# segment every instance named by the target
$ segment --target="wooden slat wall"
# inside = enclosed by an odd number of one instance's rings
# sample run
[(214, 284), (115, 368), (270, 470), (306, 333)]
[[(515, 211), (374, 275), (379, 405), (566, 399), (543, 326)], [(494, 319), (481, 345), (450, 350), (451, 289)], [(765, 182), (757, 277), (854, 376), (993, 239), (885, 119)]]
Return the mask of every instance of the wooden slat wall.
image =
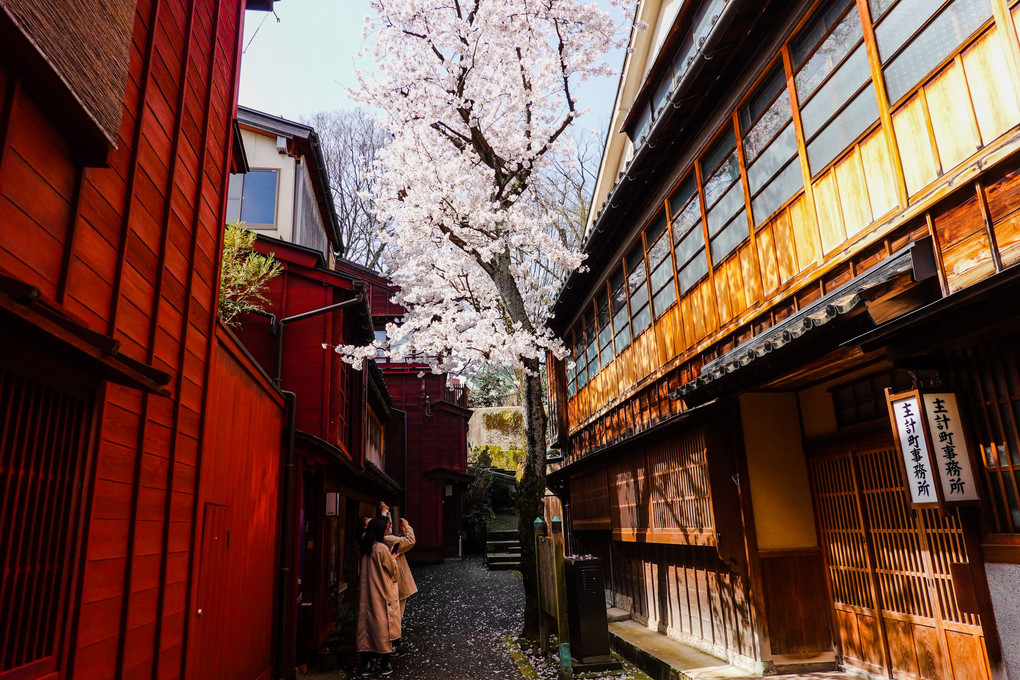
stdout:
[[(172, 678), (182, 673), (187, 635), (186, 617), (201, 456), (248, 456), (238, 448), (210, 451), (203, 438), (204, 410), (223, 406), (207, 402), (207, 377), (215, 361), (212, 354), (223, 214), (243, 8), (240, 0), (141, 0), (137, 3), (117, 149), (111, 151), (108, 168), (80, 168), (43, 108), (22, 89), (14, 72), (0, 70), (0, 129), (7, 132), (0, 143), (0, 268), (39, 287), (46, 296), (97, 331), (115, 336), (125, 354), (171, 374), (170, 397), (154, 396), (111, 384), (104, 389), (94, 485), (95, 501), (90, 512), (81, 597), (70, 624), (77, 628), (68, 672), (81, 677), (138, 676)], [(271, 589), (243, 598), (260, 606), (271, 598)], [(271, 502), (273, 485), (260, 492), (263, 501)], [(270, 399), (277, 415), (282, 405)]]
[(757, 659), (758, 649), (753, 629), (751, 607), (746, 580), (729, 570), (712, 549), (704, 547), (649, 544), (611, 541), (613, 573), (618, 606), (628, 609), (634, 618), (669, 635), (722, 657), (742, 656), (748, 659)]
[[(1018, 49), (1015, 26), (994, 23), (964, 44), (956, 54), (892, 109), (884, 108), (884, 87), (880, 87), (880, 119), (821, 173), (811, 178), (805, 162), (806, 187), (756, 230), (752, 238), (721, 263), (654, 324), (654, 332), (646, 332), (604, 369), (608, 390), (599, 376), (575, 395), (566, 408), (572, 437), (623, 399), (632, 398), (649, 382), (682, 363), (695, 364), (697, 355), (737, 335), (756, 333), (770, 326), (776, 304), (812, 290), (833, 268), (885, 238), (896, 239), (914, 229), (903, 221), (940, 200), (961, 185), (951, 176), (965, 172), (980, 175), (973, 160), (978, 151), (1000, 158), (1020, 145), (1006, 134), (1020, 123), (1017, 88), (1010, 74), (1008, 55)], [(971, 285), (1001, 268), (993, 262), (1000, 256), (1004, 267), (1020, 261), (1020, 218), (1000, 208), (995, 231), (1004, 241), (996, 254), (979, 216), (969, 212), (966, 221), (951, 231), (940, 231), (940, 246), (950, 292)], [(1020, 25), (1020, 5), (1013, 10), (1012, 20)]]

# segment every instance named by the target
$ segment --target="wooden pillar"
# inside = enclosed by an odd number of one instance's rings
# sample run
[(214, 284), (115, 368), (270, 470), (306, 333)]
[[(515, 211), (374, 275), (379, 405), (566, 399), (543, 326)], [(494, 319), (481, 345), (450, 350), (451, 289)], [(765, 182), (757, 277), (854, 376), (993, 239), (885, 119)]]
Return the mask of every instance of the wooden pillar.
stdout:
[(551, 524), (551, 534), (555, 568), (557, 626), (558, 630), (560, 666), (559, 675), (560, 680), (570, 680), (572, 676), (572, 666), (569, 637), (569, 627), (567, 613), (566, 590), (564, 574), (564, 547), (562, 522), (558, 516), (553, 516)]
[(541, 543), (540, 539), (546, 535), (546, 527), (543, 518), (539, 517), (534, 520), (534, 533), (536, 574), (538, 587), (539, 609), (539, 633), (540, 651), (543, 657), (547, 656), (549, 649), (548, 641), (549, 637), (548, 622), (546, 612), (546, 604), (543, 600), (542, 578)]

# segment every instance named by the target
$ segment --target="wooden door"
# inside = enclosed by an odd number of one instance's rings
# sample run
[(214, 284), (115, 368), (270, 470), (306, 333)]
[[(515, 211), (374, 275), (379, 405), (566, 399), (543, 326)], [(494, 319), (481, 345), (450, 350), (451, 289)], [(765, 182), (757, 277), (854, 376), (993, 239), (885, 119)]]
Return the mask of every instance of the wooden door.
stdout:
[(957, 511), (941, 516), (938, 510), (915, 510), (909, 505), (904, 476), (891, 440), (822, 453), (811, 460), (812, 487), (837, 631), (845, 664), (878, 675), (906, 680), (982, 680), (990, 676), (979, 616), (960, 611), (952, 573), (966, 573), (967, 553)]
[(224, 648), (225, 641), (231, 639), (229, 632), (231, 624), (230, 614), (226, 608), (229, 573), (230, 516), (232, 511), (229, 506), (205, 503), (202, 542), (195, 608), (192, 615), (193, 644), (189, 653), (189, 677), (198, 680), (205, 678), (218, 680), (231, 677), (229, 662), (230, 656)]

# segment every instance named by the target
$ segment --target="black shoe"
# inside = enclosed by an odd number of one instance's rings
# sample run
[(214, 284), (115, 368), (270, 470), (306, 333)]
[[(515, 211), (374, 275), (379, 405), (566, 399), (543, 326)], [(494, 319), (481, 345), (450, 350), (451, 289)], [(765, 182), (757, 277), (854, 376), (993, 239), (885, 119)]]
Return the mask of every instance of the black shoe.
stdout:
[(378, 670), (378, 675), (384, 677), (393, 674), (393, 669), (390, 663), (390, 655), (386, 655), (381, 658), (380, 663)]

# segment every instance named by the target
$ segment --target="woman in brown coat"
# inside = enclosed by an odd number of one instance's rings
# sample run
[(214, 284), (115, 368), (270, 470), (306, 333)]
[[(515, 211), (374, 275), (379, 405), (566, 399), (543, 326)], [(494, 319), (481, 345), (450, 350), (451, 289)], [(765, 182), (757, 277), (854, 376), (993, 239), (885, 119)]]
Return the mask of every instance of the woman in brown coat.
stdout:
[(389, 519), (381, 517), (370, 521), (361, 543), (360, 582), (360, 602), (357, 635), (357, 649), (360, 654), (358, 675), (368, 675), (370, 663), (373, 659), (380, 659), (379, 675), (388, 675), (392, 672), (389, 656), (392, 651), (391, 641), (401, 636), (401, 625), (397, 584), (398, 572), (395, 560), (384, 540)]

